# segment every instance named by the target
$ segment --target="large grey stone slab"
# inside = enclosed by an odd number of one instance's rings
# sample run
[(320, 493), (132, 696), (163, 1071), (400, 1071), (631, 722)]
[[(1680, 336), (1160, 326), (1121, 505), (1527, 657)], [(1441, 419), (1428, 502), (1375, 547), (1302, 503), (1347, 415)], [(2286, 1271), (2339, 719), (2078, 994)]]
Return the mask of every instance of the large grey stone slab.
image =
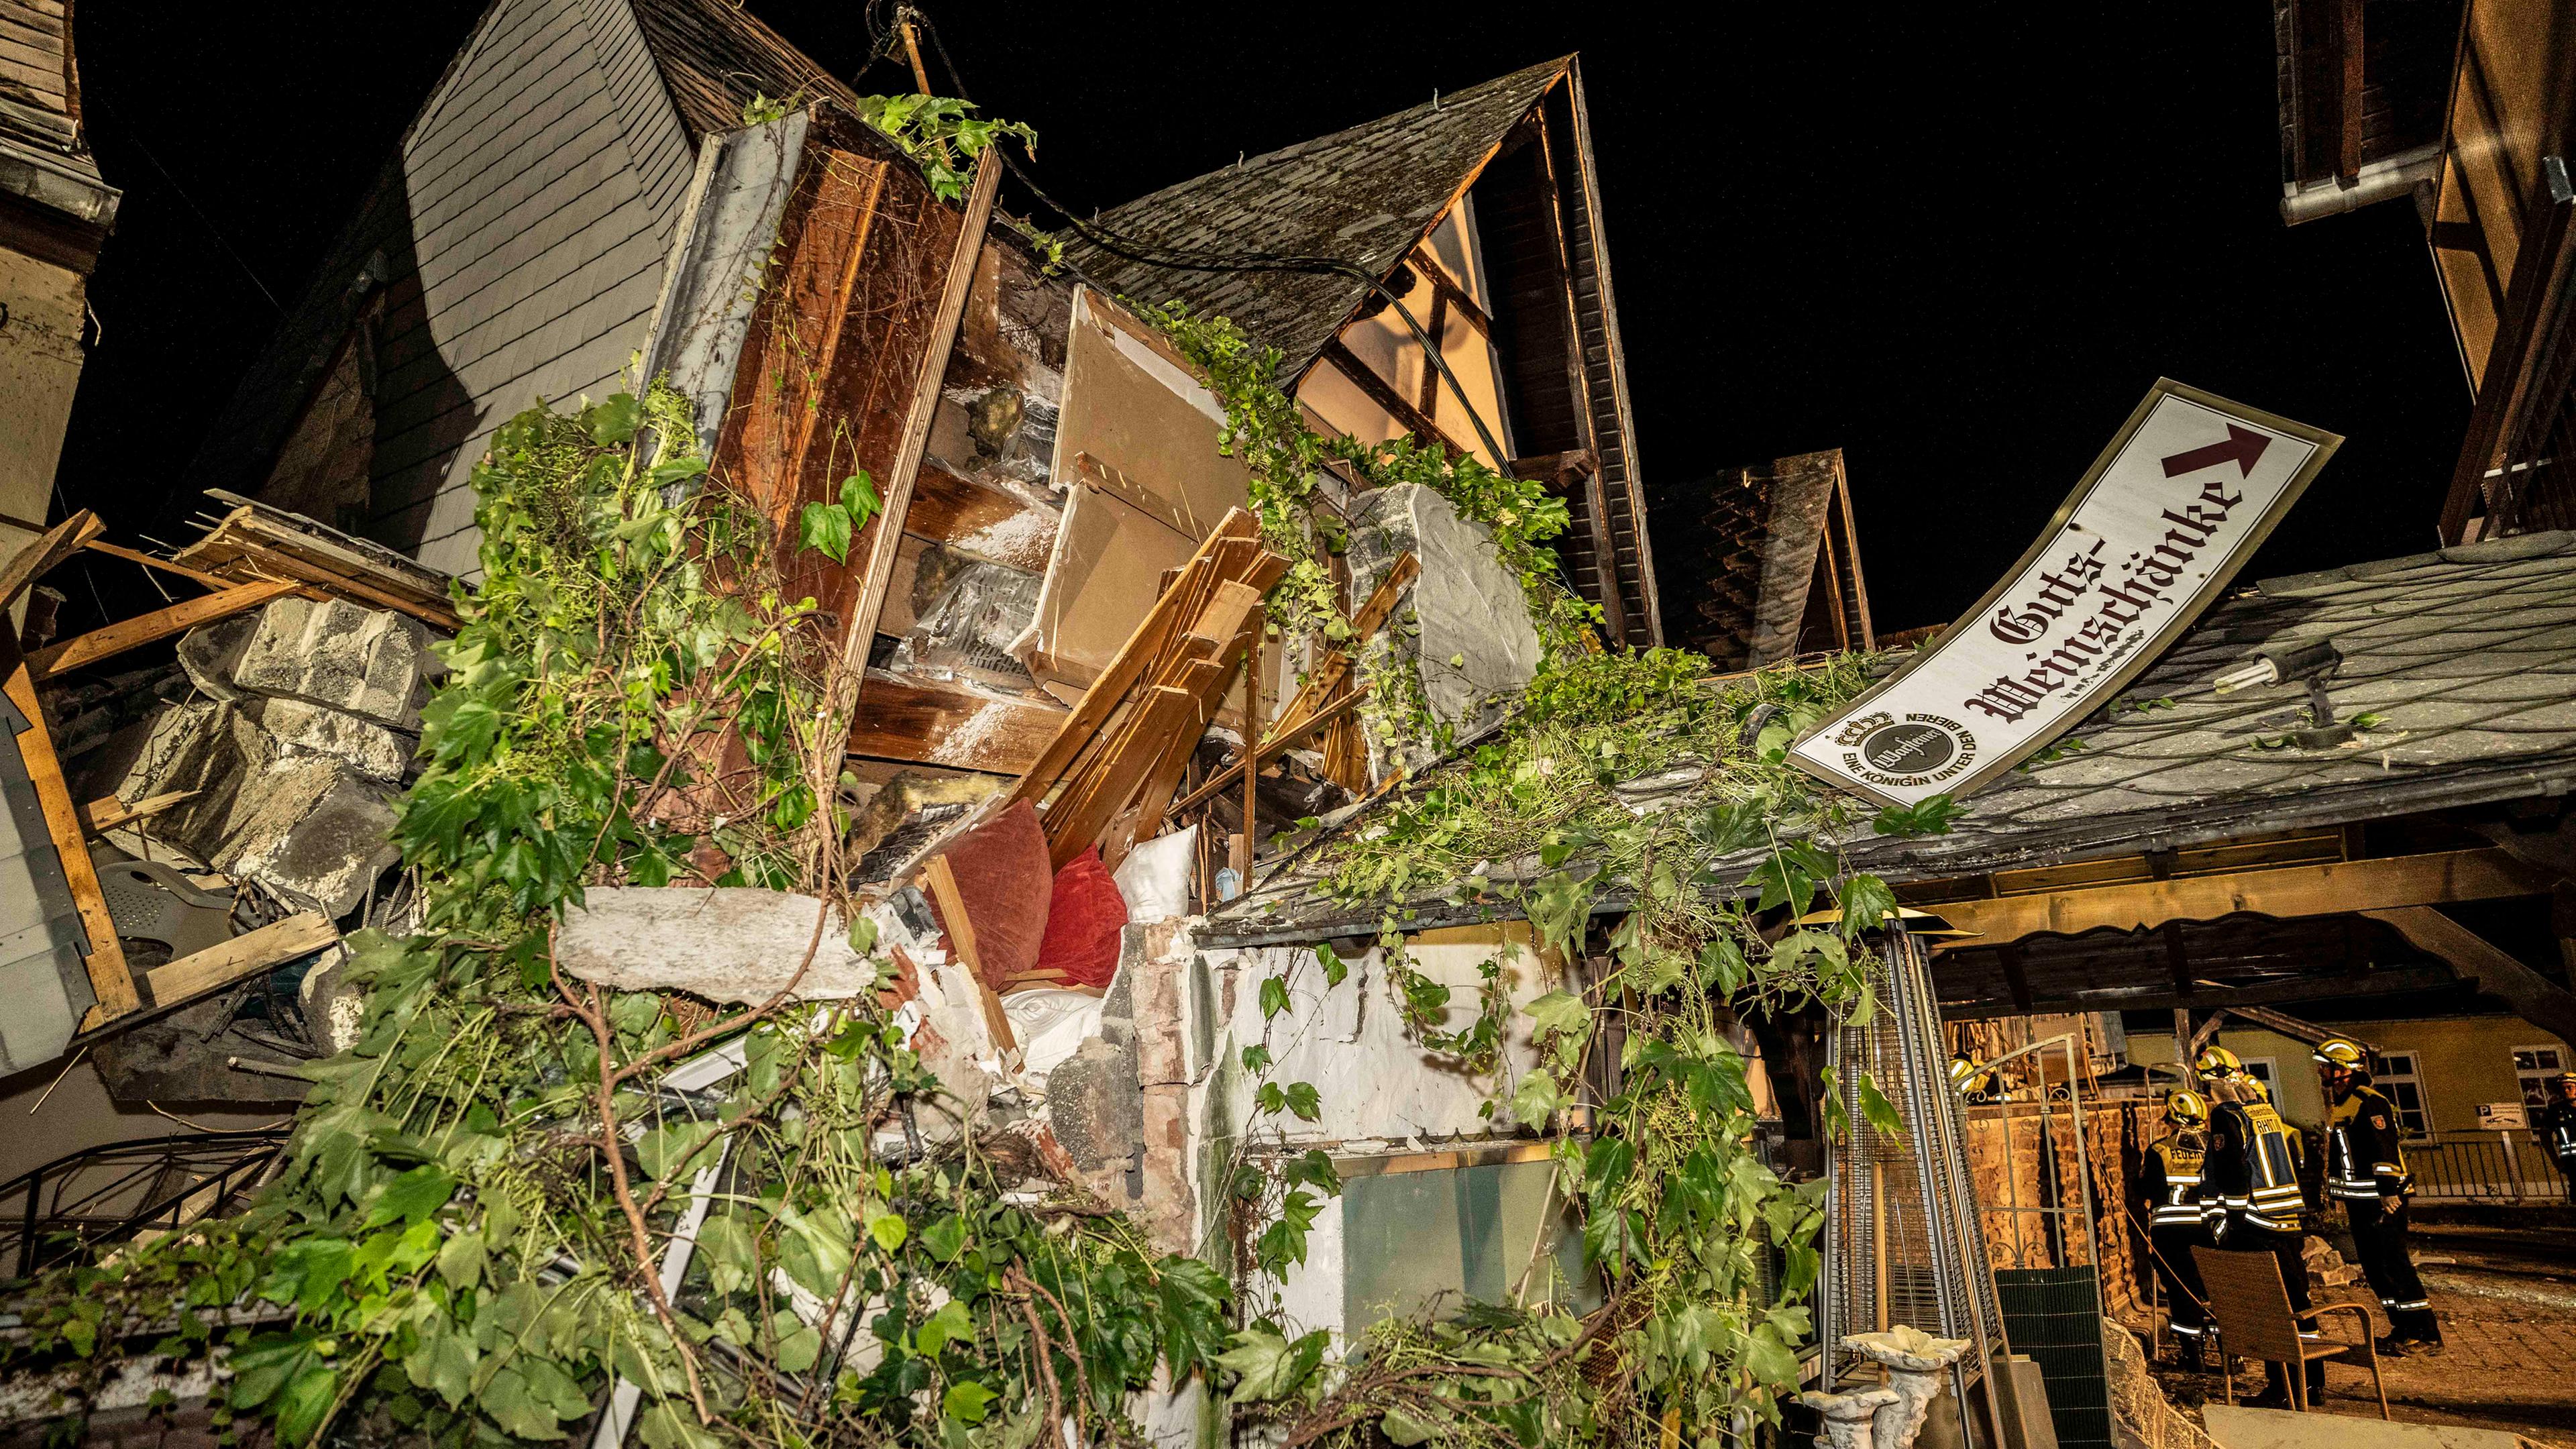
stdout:
[(261, 726), (256, 702), (190, 702), (170, 708), (144, 729), (115, 743), (119, 758), (106, 762), (112, 793), (128, 803), (171, 791), (195, 791), (194, 797), (135, 824), (142, 834), (186, 852), (227, 875), (257, 883), (296, 907), (342, 918), (362, 902), (377, 877), (400, 858), (391, 838), (397, 789), (336, 756), (289, 747)]
[[(1543, 659), (1520, 579), (1497, 558), (1487, 529), (1461, 517), (1445, 498), (1424, 485), (1401, 485), (1363, 494), (1352, 507), (1349, 553), (1354, 599), (1366, 599), (1403, 553), (1415, 553), (1421, 571), (1374, 647), (1391, 649), (1417, 668), (1431, 714), (1463, 736), (1498, 714), (1502, 699), (1525, 687)], [(1373, 755), (1384, 754), (1381, 742), (1372, 740)]]
[(272, 601), (257, 614), (257, 624), (230, 659), (229, 683), (238, 690), (311, 702), (398, 730), (416, 732), (436, 663), (428, 652), (429, 632), (420, 623), (393, 611), (371, 610), (336, 599), (318, 602), (289, 596)]
[(584, 904), (569, 911), (556, 937), (556, 960), (571, 976), (623, 990), (681, 991), (722, 1002), (763, 1003), (792, 984), (797, 998), (814, 1000), (851, 998), (874, 989), (876, 970), (848, 944), (848, 925), (834, 911), (816, 939), (816, 921), (824, 903), (808, 895), (752, 888), (600, 887), (586, 890)]

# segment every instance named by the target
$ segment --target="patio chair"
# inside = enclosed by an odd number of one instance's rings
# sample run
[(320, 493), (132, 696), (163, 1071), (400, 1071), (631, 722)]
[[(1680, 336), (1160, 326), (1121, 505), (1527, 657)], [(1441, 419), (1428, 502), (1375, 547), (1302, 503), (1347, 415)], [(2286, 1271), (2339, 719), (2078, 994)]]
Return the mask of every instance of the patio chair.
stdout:
[[(2292, 1310), (2277, 1258), (2269, 1253), (2230, 1251), (2201, 1246), (2192, 1249), (2206, 1287), (2209, 1313), (2217, 1326), (2221, 1376), (2226, 1386), (2226, 1403), (2235, 1404), (2233, 1361), (2237, 1356), (2282, 1366), (2296, 1410), (2308, 1411), (2305, 1365), (2329, 1361), (2369, 1368), (2383, 1420), (2390, 1417), (2367, 1310), (2354, 1304), (2327, 1304), (2300, 1313)], [(2359, 1323), (2359, 1342), (2303, 1336), (2300, 1329), (2319, 1327), (2324, 1316), (2349, 1314)]]

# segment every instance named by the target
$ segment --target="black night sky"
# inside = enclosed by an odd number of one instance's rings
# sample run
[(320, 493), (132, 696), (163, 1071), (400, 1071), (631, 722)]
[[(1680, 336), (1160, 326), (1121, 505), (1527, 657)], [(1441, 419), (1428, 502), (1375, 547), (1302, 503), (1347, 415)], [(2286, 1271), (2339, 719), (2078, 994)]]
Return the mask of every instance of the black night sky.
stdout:
[[(2469, 402), (2413, 210), (2399, 202), (2291, 230), (2281, 226), (2269, 11), (2214, 2), (2119, 8), (2117, 28), (2097, 27), (2090, 6), (1712, 6), (1687, 21), (1644, 23), (1638, 6), (1039, 5), (928, 0), (974, 100), (1040, 129), (1039, 176), (1069, 205), (1103, 205), (1570, 50), (1583, 53), (1646, 486), (1821, 446), (1846, 448), (1875, 616), (1882, 630), (1948, 620), (2008, 565), (2159, 373), (2348, 435), (2349, 442), (2245, 579), (2426, 549)], [(479, 0), (357, 7), (318, 0), (252, 0), (220, 11), (153, 3), (81, 7), (77, 43), (94, 144), (104, 174), (127, 195), (91, 290), (100, 326), (60, 476), (65, 500), (98, 509), (116, 539), (172, 530), (196, 502), (170, 496), (186, 459), (480, 10)], [(754, 11), (845, 76), (868, 44), (853, 0), (753, 0)], [(862, 92), (911, 88), (890, 64), (860, 79)]]

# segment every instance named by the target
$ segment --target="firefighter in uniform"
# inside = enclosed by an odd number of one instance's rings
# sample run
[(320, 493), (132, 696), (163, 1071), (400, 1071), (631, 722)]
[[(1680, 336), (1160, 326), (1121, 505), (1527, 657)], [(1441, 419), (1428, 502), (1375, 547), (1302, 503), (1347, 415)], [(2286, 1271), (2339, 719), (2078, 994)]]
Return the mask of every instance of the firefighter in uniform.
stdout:
[[(2300, 1138), (2276, 1115), (2261, 1082), (2245, 1072), (2235, 1053), (2214, 1045), (2200, 1053), (2194, 1065), (2213, 1097), (2204, 1172), (2204, 1209), (2213, 1219), (2215, 1244), (2226, 1251), (2267, 1252), (2275, 1256), (2292, 1309), (2303, 1313), (2312, 1305), (2303, 1253), (2305, 1201), (2299, 1184)], [(2293, 1403), (2288, 1379), (2281, 1365), (2271, 1364), (2269, 1389), (2250, 1403), (2257, 1407), (2289, 1407)], [(2305, 1388), (2311, 1402), (2323, 1392), (2323, 1363), (2308, 1363)]]
[(2360, 1263), (2392, 1326), (2377, 1348), (2384, 1355), (2439, 1348), (2443, 1338), (2408, 1250), (2405, 1199), (2411, 1192), (2395, 1106), (2371, 1084), (2367, 1051), (2348, 1039), (2330, 1038), (2316, 1048), (2313, 1056), (2328, 1103), (2328, 1153), (2325, 1190), (2345, 1206)]
[(2576, 1204), (2576, 1073), (2568, 1073), (2552, 1079), (2549, 1085), (2549, 1102), (2538, 1119), (2537, 1126), (2543, 1143), (2564, 1180), (2569, 1201)]
[(2203, 1207), (2202, 1191), (2208, 1109), (2205, 1099), (2189, 1089), (2170, 1092), (2164, 1106), (2169, 1135), (2147, 1147), (2131, 1199), (2144, 1208), (2154, 1270), (2165, 1288), (2169, 1306), (2169, 1326), (2185, 1350), (2187, 1362), (2196, 1356), (2206, 1328), (2205, 1291), (2192, 1247), (2213, 1244)]

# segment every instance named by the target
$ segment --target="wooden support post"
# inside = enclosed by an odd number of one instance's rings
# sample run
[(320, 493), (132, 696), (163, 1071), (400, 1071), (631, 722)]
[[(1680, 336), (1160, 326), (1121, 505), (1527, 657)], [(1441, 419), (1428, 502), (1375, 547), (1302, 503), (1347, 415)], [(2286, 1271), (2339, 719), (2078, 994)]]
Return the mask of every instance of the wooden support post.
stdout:
[(2191, 1090), (2199, 1087), (2198, 1075), (2193, 1064), (2193, 1055), (2188, 1045), (2194, 1038), (2190, 1008), (2177, 1006), (2173, 1011), (2173, 1039), (2175, 1043), (2180, 1085)]
[(15, 741), (46, 821), (47, 833), (59, 853), (66, 883), (91, 946), (85, 965), (96, 1001), (79, 1028), (85, 1031), (137, 1009), (142, 1003), (86, 846), (86, 835), (54, 748), (33, 679), (10, 632), (0, 628), (0, 671), (6, 671), (5, 693), (29, 724)]
[[(1248, 683), (1244, 756), (1241, 833), (1233, 857), (1239, 891), (1249, 890), (1256, 849), (1255, 843), (1258, 769), (1254, 765), (1254, 742), (1260, 730), (1257, 707), (1250, 703), (1256, 691)], [(1247, 654), (1248, 668), (1247, 681), (1257, 678), (1262, 655), (1260, 626), (1257, 621), (1251, 631)]]

